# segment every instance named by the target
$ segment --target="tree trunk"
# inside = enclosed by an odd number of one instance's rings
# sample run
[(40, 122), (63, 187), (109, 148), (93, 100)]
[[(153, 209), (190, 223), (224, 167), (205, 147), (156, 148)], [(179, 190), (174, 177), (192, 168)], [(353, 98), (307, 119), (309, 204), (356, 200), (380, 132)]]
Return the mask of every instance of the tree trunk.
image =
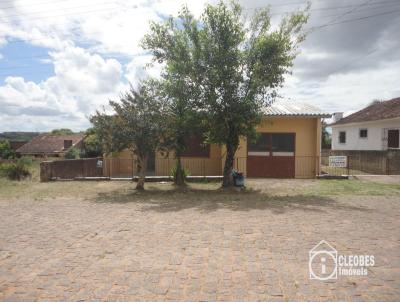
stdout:
[(178, 156), (177, 159), (176, 167), (176, 171), (174, 179), (174, 183), (175, 185), (180, 187), (185, 185), (185, 180), (180, 156)]
[(233, 187), (234, 185), (234, 181), (232, 176), (232, 172), (234, 165), (234, 157), (239, 145), (239, 137), (231, 132), (228, 136), (228, 141), (226, 144), (226, 156), (223, 174), (223, 180), (222, 187), (225, 188)]
[(226, 159), (225, 160), (223, 175), (223, 180), (222, 187), (226, 188), (235, 186), (234, 185), (234, 181), (233, 180), (232, 173), (234, 162), (234, 155), (236, 151), (236, 149), (232, 148), (232, 146), (227, 145)]
[(138, 173), (138, 181), (136, 186), (136, 190), (144, 190), (145, 179), (147, 167), (147, 156), (143, 157), (138, 157), (137, 167)]

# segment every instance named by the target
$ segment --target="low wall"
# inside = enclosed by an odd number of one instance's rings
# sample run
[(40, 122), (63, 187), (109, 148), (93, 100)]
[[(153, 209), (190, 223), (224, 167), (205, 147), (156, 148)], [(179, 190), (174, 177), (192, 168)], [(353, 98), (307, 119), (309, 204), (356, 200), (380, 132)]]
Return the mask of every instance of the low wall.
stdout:
[(66, 160), (48, 161), (44, 161), (40, 163), (40, 180), (43, 182), (49, 181), (56, 178), (59, 179), (72, 179), (82, 177), (99, 177), (103, 176), (103, 167), (97, 167), (97, 162), (102, 158), (90, 158), (88, 159), (76, 159)]
[(356, 172), (352, 173), (357, 173), (356, 171), (365, 172), (365, 173), (383, 175), (395, 175), (400, 174), (400, 150), (374, 151), (345, 150), (322, 150), (321, 155), (322, 162), (327, 161), (329, 156), (348, 156), (348, 161), (349, 169), (350, 169)]

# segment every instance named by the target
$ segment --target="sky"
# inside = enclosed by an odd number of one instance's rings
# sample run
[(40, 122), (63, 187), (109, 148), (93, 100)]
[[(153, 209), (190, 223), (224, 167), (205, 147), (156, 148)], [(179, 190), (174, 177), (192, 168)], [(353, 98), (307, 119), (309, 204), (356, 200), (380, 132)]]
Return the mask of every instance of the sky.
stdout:
[[(157, 76), (160, 71), (160, 66), (146, 67), (152, 58), (140, 47), (141, 38), (149, 31), (149, 21), (162, 21), (171, 16), (176, 16), (182, 5), (186, 4), (195, 16), (200, 16), (205, 4), (215, 1), (147, 0), (0, 0), (0, 131), (48, 131), (55, 128), (68, 128), (79, 131), (90, 127), (88, 117), (111, 100), (117, 100), (120, 93), (127, 89), (130, 83), (134, 84), (148, 76)], [(291, 74), (286, 76), (284, 86), (279, 92), (283, 100), (305, 102), (314, 105), (329, 113), (342, 112), (346, 115), (365, 107), (374, 100), (385, 100), (400, 96), (400, 0), (311, 0), (310, 20), (305, 27), (308, 33), (306, 40), (301, 45)], [(270, 6), (273, 24), (278, 24), (283, 15), (305, 8), (305, 0), (241, 0), (240, 3), (249, 17), (260, 7)]]

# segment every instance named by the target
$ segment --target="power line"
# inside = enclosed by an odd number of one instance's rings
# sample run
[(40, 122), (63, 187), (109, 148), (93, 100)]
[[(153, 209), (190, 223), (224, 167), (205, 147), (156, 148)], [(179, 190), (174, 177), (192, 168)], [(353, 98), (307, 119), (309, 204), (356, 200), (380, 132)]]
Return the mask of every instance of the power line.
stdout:
[[(21, 5), (13, 5), (0, 7), (0, 11), (1, 10), (13, 9), (17, 7), (19, 8), (32, 7), (32, 6), (37, 7), (42, 4), (59, 4), (75, 2), (81, 2), (77, 0), (65, 0), (63, 1), (47, 1), (37, 2), (29, 4)], [(4, 2), (0, 2), (1, 3), (3, 3)]]
[[(400, 11), (400, 10), (391, 10), (393, 11), (382, 12), (384, 13), (379, 13), (362, 17), (355, 18), (353, 19), (349, 19), (334, 23), (329, 23), (317, 26), (309, 27), (309, 31), (317, 29), (331, 26), (341, 24), (358, 21), (375, 17), (385, 15), (392, 14)], [(45, 38), (24, 39), (23, 39), (8, 41), (8, 44), (17, 43), (22, 43), (38, 41), (52, 39), (47, 37)]]
[[(87, 7), (93, 7), (93, 4), (89, 4), (91, 5), (84, 5), (68, 7), (64, 7), (46, 11), (38, 11), (30, 12), (29, 14), (23, 13), (14, 14), (6, 15), (2, 16), (2, 19), (6, 18), (15, 17), (29, 17), (33, 15), (39, 15), (45, 13), (50, 13), (55, 11), (56, 12), (62, 10), (60, 11), (75, 9)], [(114, 5), (117, 3), (106, 1), (108, 2), (104, 2), (96, 3), (96, 7), (103, 5)]]
[(395, 13), (400, 12), (400, 9), (397, 10), (389, 11), (372, 15), (362, 17), (351, 19), (344, 20), (339, 22), (325, 24), (318, 26), (314, 26), (310, 28), (309, 29), (309, 30), (313, 30), (327, 27), (335, 25), (349, 23), (367, 19), (379, 16), (387, 15)]
[[(93, 4), (76, 6), (60, 8), (56, 9), (41, 11), (35, 11), (31, 13), (27, 14), (18, 14), (6, 15), (2, 18), (17, 17), (21, 16), (28, 17), (34, 15), (45, 13), (48, 13), (61, 10), (63, 11), (67, 9), (68, 10), (77, 8), (88, 7), (96, 6), (97, 7), (100, 5), (108, 4), (119, 5), (123, 5), (124, 3), (112, 1), (108, 1), (106, 2), (102, 2)], [(340, 6), (323, 8), (312, 9), (311, 11), (325, 10), (338, 9), (352, 7), (357, 6), (355, 5), (348, 5), (344, 6)], [(369, 4), (372, 5), (384, 6), (385, 4), (398, 3), (398, 1), (389, 0), (391, 1), (383, 1), (373, 2)], [(273, 5), (270, 6), (272, 7), (278, 7), (290, 5), (305, 4), (307, 3), (305, 2), (292, 2), (288, 3), (285, 3)], [(47, 3), (51, 3), (53, 4), (55, 2), (44, 2)], [(247, 9), (257, 9), (255, 8), (244, 8)], [(12, 6), (8, 8), (14, 8), (16, 7)], [(5, 8), (0, 8), (0, 9), (4, 9)]]
[[(56, 18), (66, 16), (75, 16), (97, 12), (113, 12), (120, 9), (119, 7), (111, 8), (111, 7), (106, 8), (91, 10), (74, 12), (66, 13), (56, 15), (42, 16), (31, 18), (25, 18), (36, 14), (42, 14), (42, 13), (58, 11), (58, 10), (47, 11), (35, 12), (31, 14), (19, 14), (9, 15), (4, 17), (0, 20), (4, 24), (8, 24), (20, 21), (18, 20), (3, 20), (4, 18), (15, 17), (24, 17), (24, 21), (40, 20), (41, 19)], [(398, 1), (380, 1), (382, 2), (377, 2), (369, 3), (381, 6), (386, 6), (400, 4)], [(354, 7), (354, 5), (349, 5), (347, 6), (342, 6), (323, 8), (310, 9), (310, 11), (330, 10), (335, 9), (339, 9), (349, 7)], [(93, 5), (85, 5), (82, 6), (62, 8), (62, 10), (68, 9), (67, 10), (80, 8), (85, 7), (90, 7)], [(275, 6), (292, 5), (298, 3), (303, 4), (306, 2), (290, 2), (292, 3), (281, 4)], [(270, 15), (281, 15), (292, 12), (283, 12), (281, 13), (274, 13)], [(110, 5), (114, 2), (102, 2), (98, 4)], [(124, 10), (131, 9), (136, 9), (139, 7), (136, 6), (132, 7), (124, 8)], [(257, 7), (252, 8), (245, 8), (248, 9), (257, 9)]]
[[(28, 19), (24, 19), (24, 21), (40, 20), (42, 19), (55, 18), (67, 16), (79, 16), (96, 12), (107, 12), (112, 13), (120, 11), (120, 9), (118, 8), (112, 9), (109, 8), (105, 9), (91, 10), (80, 12), (79, 12), (64, 14), (48, 16), (34, 18)], [(3, 24), (7, 24), (14, 23), (17, 21), (15, 20), (8, 20), (6, 21), (2, 21)], [(137, 7), (132, 7), (130, 8), (125, 8), (124, 11), (125, 12), (126, 10), (137, 9)]]
[[(344, 20), (339, 22), (322, 24), (323, 25), (318, 26), (314, 26), (310, 28), (309, 27), (309, 31), (313, 31), (330, 26), (352, 22), (360, 21), (374, 17), (392, 14), (395, 13), (400, 12), (400, 8), (399, 10), (389, 11), (372, 15), (357, 18)], [(15, 66), (17, 67), (12, 67), (1, 69), (0, 70), (7, 70), (18, 69), (29, 68), (29, 66)], [(41, 39), (35, 39), (20, 41), (22, 40), (14, 41), (9, 41), (8, 43), (24, 42), (36, 40), (50, 39), (48, 38), (45, 38)], [(132, 57), (132, 55), (113, 55), (115, 56), (111, 56), (108, 58), (127, 57)], [(44, 55), (43, 55), (44, 58), (49, 57)], [(28, 56), (24, 58), (30, 58)], [(37, 57), (42, 57), (40, 56), (34, 56)]]
[(366, 5), (372, 1), (373, 0), (368, 0), (366, 1), (350, 10), (345, 12), (339, 16), (330, 21), (329, 24), (334, 22), (334, 21), (342, 19), (343, 17), (356, 11), (360, 8)]
[(353, 63), (362, 59), (378, 51), (379, 49), (379, 47), (377, 47), (367, 53), (354, 59), (351, 61), (345, 64), (331, 72), (328, 74), (334, 74), (348, 67), (353, 64)]

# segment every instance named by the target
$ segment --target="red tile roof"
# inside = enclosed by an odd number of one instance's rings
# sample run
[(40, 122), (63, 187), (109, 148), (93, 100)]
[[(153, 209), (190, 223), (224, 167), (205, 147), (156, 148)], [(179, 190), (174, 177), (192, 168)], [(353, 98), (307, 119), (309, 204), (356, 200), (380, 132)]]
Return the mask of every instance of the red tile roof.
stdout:
[(399, 98), (395, 98), (387, 101), (377, 102), (374, 103), (365, 108), (346, 117), (341, 119), (335, 123), (330, 125), (339, 125), (351, 123), (356, 123), (360, 122), (373, 121), (385, 119), (389, 119), (393, 118), (400, 117), (400, 96)]
[(72, 135), (55, 135), (43, 134), (35, 137), (29, 142), (17, 149), (17, 152), (21, 154), (56, 154), (61, 153), (67, 151), (69, 148), (66, 150), (64, 148), (64, 140), (71, 140), (73, 146), (82, 141), (85, 136), (80, 134)]

